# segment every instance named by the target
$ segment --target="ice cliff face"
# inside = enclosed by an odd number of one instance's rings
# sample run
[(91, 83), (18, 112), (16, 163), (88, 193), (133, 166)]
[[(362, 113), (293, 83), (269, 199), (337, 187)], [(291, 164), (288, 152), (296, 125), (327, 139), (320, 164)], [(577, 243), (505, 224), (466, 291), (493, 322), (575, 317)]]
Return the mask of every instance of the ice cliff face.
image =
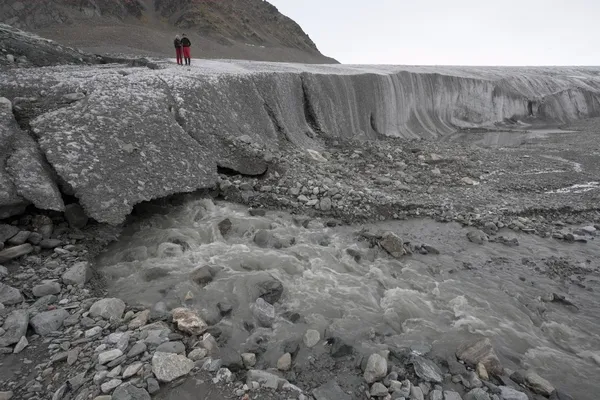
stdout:
[(557, 123), (600, 115), (600, 68), (487, 68), (356, 66), (313, 66), (294, 64), (201, 61), (189, 69), (166, 63), (158, 70), (110, 65), (98, 67), (62, 66), (37, 69), (12, 69), (0, 73), (0, 92), (14, 103), (13, 111), (22, 128), (31, 129), (44, 157), (55, 172), (62, 191), (74, 194), (91, 217), (104, 222), (119, 224), (138, 202), (214, 186), (219, 166), (255, 176), (267, 170), (271, 152), (281, 146), (291, 145), (319, 149), (324, 138), (376, 138), (381, 135), (409, 138), (442, 136), (462, 127), (492, 126), (507, 120), (536, 119)]

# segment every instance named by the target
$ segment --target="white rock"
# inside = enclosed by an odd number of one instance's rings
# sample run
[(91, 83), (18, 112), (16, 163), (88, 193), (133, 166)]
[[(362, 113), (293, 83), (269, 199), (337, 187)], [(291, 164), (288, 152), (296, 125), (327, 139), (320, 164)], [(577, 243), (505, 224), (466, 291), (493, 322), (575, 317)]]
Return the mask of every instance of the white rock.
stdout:
[(373, 383), (383, 378), (387, 375), (387, 360), (380, 355), (381, 354), (374, 353), (368, 359), (364, 374), (364, 378), (367, 383)]
[(115, 349), (103, 352), (98, 355), (98, 364), (103, 365), (120, 357), (124, 354), (123, 353), (120, 349)]
[(152, 359), (152, 371), (158, 380), (164, 382), (170, 382), (180, 377), (188, 374), (194, 368), (194, 362), (182, 355), (168, 353), (156, 352)]
[(289, 353), (285, 353), (284, 355), (280, 357), (277, 363), (277, 368), (281, 371), (289, 371), (291, 368), (292, 361), (291, 354)]
[(306, 347), (311, 348), (318, 344), (320, 340), (320, 334), (317, 330), (308, 329), (303, 338), (303, 341)]
[(191, 335), (200, 335), (205, 332), (208, 327), (206, 323), (195, 311), (185, 308), (177, 308), (172, 311), (172, 315), (173, 321), (176, 325), (178, 330), (187, 333)]
[(122, 300), (115, 298), (105, 298), (97, 301), (91, 306), (90, 311), (90, 317), (101, 317), (105, 319), (121, 319), (125, 309), (126, 305)]

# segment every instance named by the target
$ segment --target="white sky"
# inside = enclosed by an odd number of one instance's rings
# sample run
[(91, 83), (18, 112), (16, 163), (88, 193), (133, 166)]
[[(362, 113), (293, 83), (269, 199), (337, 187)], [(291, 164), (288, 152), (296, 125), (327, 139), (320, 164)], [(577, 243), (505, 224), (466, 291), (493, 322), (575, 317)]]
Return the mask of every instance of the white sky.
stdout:
[(295, 20), (311, 37), (323, 54), (333, 57), (343, 63), (373, 64), (442, 65), (600, 65), (600, 0), (268, 0), (284, 14)]

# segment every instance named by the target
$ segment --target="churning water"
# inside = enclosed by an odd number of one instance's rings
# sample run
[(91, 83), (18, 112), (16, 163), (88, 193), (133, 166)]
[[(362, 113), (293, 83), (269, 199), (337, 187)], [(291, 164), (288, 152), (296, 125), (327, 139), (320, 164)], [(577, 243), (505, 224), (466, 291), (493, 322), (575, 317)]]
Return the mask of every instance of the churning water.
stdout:
[[(309, 328), (324, 329), (349, 341), (358, 348), (367, 350), (377, 342), (405, 346), (432, 346), (434, 354), (451, 355), (459, 343), (478, 334), (491, 338), (505, 366), (512, 368), (531, 368), (578, 399), (595, 399), (600, 387), (600, 307), (599, 239), (588, 243), (568, 243), (507, 231), (504, 235), (518, 238), (521, 246), (512, 248), (494, 242), (480, 246), (466, 241), (467, 230), (456, 224), (441, 224), (427, 220), (393, 221), (364, 226), (325, 227), (320, 221), (299, 219), (285, 212), (270, 212), (264, 217), (251, 217), (245, 207), (227, 203), (214, 204), (209, 200), (194, 200), (163, 213), (139, 219), (131, 224), (121, 238), (99, 257), (98, 263), (108, 282), (109, 292), (129, 302), (151, 307), (161, 300), (171, 308), (185, 304), (198, 308), (207, 320), (226, 329), (230, 335), (229, 345), (237, 348), (252, 340), (257, 331), (269, 336), (270, 345), (297, 336)], [(441, 255), (413, 255), (400, 260), (393, 259), (382, 250), (371, 247), (357, 234), (364, 227), (372, 231), (391, 230), (412, 243), (433, 245)], [(283, 284), (283, 295), (275, 305), (277, 318), (272, 328), (248, 329), (248, 322), (257, 325), (251, 306), (260, 294), (256, 287), (275, 278)], [(216, 273), (213, 281), (203, 287), (190, 279), (192, 270), (205, 265), (213, 266)], [(258, 230), (268, 230), (269, 248), (259, 247), (253, 239)], [(540, 300), (553, 293), (565, 295), (575, 306)], [(232, 314), (221, 321), (217, 303), (229, 303), (233, 308)], [(230, 230), (223, 236), (218, 226), (225, 218), (231, 221)], [(289, 317), (295, 313), (302, 317), (298, 319)]]

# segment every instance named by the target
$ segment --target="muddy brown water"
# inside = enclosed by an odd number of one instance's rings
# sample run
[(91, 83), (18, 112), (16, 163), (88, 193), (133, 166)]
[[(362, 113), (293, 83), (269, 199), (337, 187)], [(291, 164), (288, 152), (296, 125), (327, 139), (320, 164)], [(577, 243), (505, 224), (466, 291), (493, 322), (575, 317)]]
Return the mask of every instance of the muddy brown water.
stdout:
[[(579, 400), (592, 400), (600, 390), (600, 305), (598, 294), (600, 290), (600, 239), (582, 243), (568, 243), (505, 230), (499, 234), (519, 239), (520, 247), (508, 247), (495, 243), (476, 245), (465, 239), (468, 230), (454, 223), (442, 224), (427, 220), (392, 221), (363, 226), (326, 227), (314, 219), (305, 229), (291, 214), (270, 211), (265, 217), (251, 217), (245, 207), (229, 203), (195, 200), (162, 213), (140, 219), (129, 226), (119, 240), (108, 248), (98, 259), (100, 270), (107, 278), (109, 291), (127, 302), (151, 307), (161, 300), (171, 308), (188, 303), (209, 317), (216, 315), (217, 303), (225, 301), (233, 305), (233, 314), (217, 323), (230, 331), (229, 347), (242, 348), (258, 334), (268, 336), (271, 347), (302, 334), (309, 328), (328, 331), (349, 341), (360, 351), (368, 352), (386, 344), (419, 348), (432, 346), (433, 353), (440, 356), (451, 355), (461, 341), (480, 335), (491, 338), (505, 366), (513, 369), (531, 368)], [(269, 274), (284, 284), (283, 296), (275, 305), (277, 318), (272, 328), (260, 328), (250, 334), (244, 325), (245, 321), (255, 321), (250, 306), (256, 299), (252, 285)], [(356, 233), (362, 229), (393, 231), (411, 243), (432, 245), (440, 251), (440, 255), (415, 255), (396, 261), (378, 248), (371, 249)], [(266, 229), (291, 246), (278, 249), (257, 247), (252, 238), (258, 229)], [(189, 279), (190, 272), (202, 265), (211, 265), (219, 271), (211, 283), (202, 288)], [(575, 306), (541, 301), (543, 297), (553, 293), (565, 295)], [(258, 367), (272, 367), (279, 352), (265, 353)], [(233, 225), (225, 238), (221, 235), (218, 224), (228, 217)], [(297, 312), (303, 318), (294, 324), (285, 317)], [(358, 261), (346, 252), (350, 247), (363, 255)]]

